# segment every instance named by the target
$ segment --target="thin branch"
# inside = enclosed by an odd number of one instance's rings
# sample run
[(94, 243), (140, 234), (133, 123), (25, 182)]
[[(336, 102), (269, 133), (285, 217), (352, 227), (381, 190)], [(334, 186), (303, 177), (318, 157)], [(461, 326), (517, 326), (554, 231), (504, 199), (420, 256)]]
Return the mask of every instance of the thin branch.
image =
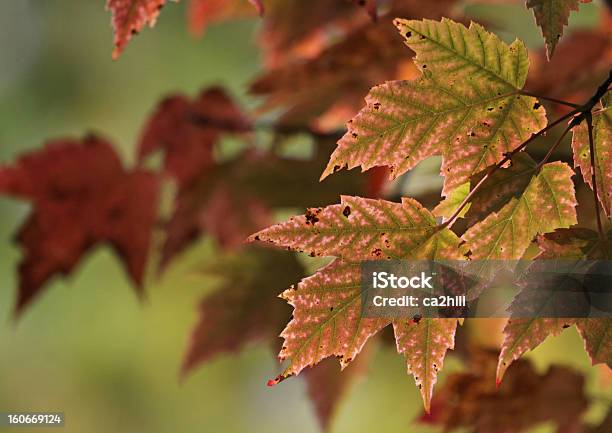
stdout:
[(591, 180), (594, 197), (594, 202), (597, 225), (601, 248), (605, 258), (607, 258), (607, 242), (601, 219), (600, 204), (597, 183), (596, 170), (595, 143), (593, 137), (593, 132), (592, 115), (590, 111), (585, 114), (587, 125), (589, 141), (590, 160), (591, 166)]
[(552, 102), (574, 108), (578, 108), (580, 105), (576, 104), (566, 101), (554, 98), (538, 95), (522, 90), (518, 93), (525, 96), (535, 97), (535, 98)]
[(538, 172), (547, 161), (549, 160), (553, 153), (563, 140), (573, 127), (572, 123), (570, 123), (565, 129), (561, 135), (555, 143), (550, 148), (545, 156), (538, 164), (535, 171)]

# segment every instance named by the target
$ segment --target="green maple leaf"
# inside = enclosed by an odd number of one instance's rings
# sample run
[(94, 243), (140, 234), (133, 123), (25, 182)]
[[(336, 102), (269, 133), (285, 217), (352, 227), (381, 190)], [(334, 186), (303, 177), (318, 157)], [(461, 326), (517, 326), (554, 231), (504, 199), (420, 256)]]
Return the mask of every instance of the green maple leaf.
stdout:
[(528, 8), (532, 9), (537, 23), (541, 30), (546, 43), (547, 53), (548, 60), (552, 57), (557, 43), (563, 34), (564, 28), (568, 23), (570, 12), (579, 10), (579, 3), (587, 3), (592, 0), (527, 0), (526, 5)]
[(286, 340), (278, 358), (291, 360), (280, 378), (298, 374), (306, 367), (317, 363), (330, 356), (337, 356), (344, 369), (361, 351), (367, 340), (388, 325), (393, 323), (398, 352), (405, 355), (408, 369), (414, 376), (428, 411), (436, 375), (442, 367), (446, 351), (454, 347), (454, 336), (457, 319), (422, 319), (417, 321), (361, 317), (361, 273), (359, 260), (373, 258), (460, 259), (465, 251), (459, 246), (460, 239), (448, 229), (438, 229), (433, 215), (414, 200), (405, 198), (399, 203), (355, 197), (342, 197), (342, 203), (308, 211), (307, 215), (296, 217), (253, 235), (250, 239), (271, 242), (277, 245), (308, 252), (314, 255), (330, 255), (338, 258), (312, 276), (301, 281), (297, 287), (285, 291), (282, 296), (294, 307), (293, 318), (281, 335)]
[(366, 99), (367, 105), (348, 125), (348, 131), (338, 144), (323, 174), (322, 178), (344, 167), (353, 168), (359, 166), (364, 170), (376, 166), (389, 166), (393, 178), (412, 168), (423, 159), (433, 155), (443, 155), (442, 173), (445, 177), (444, 194), (468, 181), (472, 175), (501, 160), (506, 152), (511, 151), (546, 124), (545, 112), (536, 99), (521, 94), (527, 75), (529, 63), (526, 47), (519, 39), (508, 45), (478, 24), (472, 23), (469, 28), (444, 18), (441, 22), (428, 20), (418, 21), (396, 20), (396, 24), (409, 47), (417, 53), (415, 62), (424, 75), (415, 81), (392, 81), (373, 88)]
[(470, 249), (473, 259), (520, 259), (534, 238), (537, 234), (551, 232), (559, 228), (566, 228), (577, 223), (575, 207), (576, 203), (573, 184), (571, 180), (573, 172), (568, 165), (560, 162), (546, 164), (540, 169), (534, 164), (533, 169), (534, 175), (520, 196), (511, 198), (498, 212), (494, 212), (482, 221), (468, 229), (463, 237)]
[[(540, 170), (534, 162), (524, 154), (520, 164), (497, 176), (497, 179), (512, 179), (512, 173), (520, 173), (517, 181), (524, 182), (522, 178), (531, 166), (533, 175), (520, 196), (511, 198), (500, 210), (489, 215), (486, 219), (470, 228), (463, 237), (466, 241), (474, 259), (480, 260), (499, 259), (520, 259), (537, 233), (551, 232), (558, 228), (568, 227), (576, 223), (574, 188), (571, 179), (573, 172), (566, 164), (557, 162), (544, 165)], [(549, 335), (561, 332), (569, 321), (562, 319), (538, 319), (510, 318), (507, 323), (504, 330), (505, 337), (500, 355), (497, 378), (500, 382), (507, 367), (524, 352), (537, 346)], [(507, 196), (502, 188), (500, 197)], [(517, 179), (510, 183), (516, 184)]]
[[(596, 175), (599, 199), (604, 210), (607, 216), (611, 217), (612, 187), (612, 110), (610, 106), (612, 99), (608, 93), (601, 101), (602, 105), (602, 111), (593, 117), (593, 138), (595, 151)], [(574, 166), (580, 169), (583, 177), (586, 183), (592, 187), (591, 166), (588, 131), (586, 122), (573, 129), (572, 145), (574, 156)]]

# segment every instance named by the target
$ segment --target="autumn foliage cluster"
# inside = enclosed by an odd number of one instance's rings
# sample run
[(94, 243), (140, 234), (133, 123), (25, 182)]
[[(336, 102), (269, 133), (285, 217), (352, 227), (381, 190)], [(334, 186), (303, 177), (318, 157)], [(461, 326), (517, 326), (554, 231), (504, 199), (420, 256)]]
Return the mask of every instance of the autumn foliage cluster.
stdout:
[[(519, 432), (546, 420), (555, 423), (561, 432), (609, 432), (610, 417), (594, 428), (580, 421), (589, 403), (581, 376), (561, 366), (540, 375), (520, 356), (568, 327), (577, 327), (592, 362), (612, 367), (612, 321), (608, 319), (508, 319), (500, 352), (493, 353), (464, 343), (456, 350), (474, 369), (450, 377), (434, 396), (436, 378), (463, 322), (457, 319), (364, 319), (360, 313), (360, 261), (372, 259), (492, 259), (611, 258), (612, 238), (609, 234), (612, 202), (612, 114), (611, 110), (612, 17), (602, 4), (598, 26), (562, 36), (570, 15), (582, 5), (579, 0), (527, 0), (546, 47), (529, 53), (522, 40), (507, 43), (481, 23), (470, 22), (464, 13), (466, 2), (406, 0), (182, 0), (187, 3), (188, 27), (199, 36), (210, 22), (260, 15), (258, 41), (266, 66), (249, 88), (261, 104), (248, 113), (221, 87), (206, 88), (198, 95), (168, 95), (154, 108), (141, 133), (134, 166), (124, 166), (111, 143), (101, 136), (55, 139), (0, 170), (0, 193), (32, 202), (32, 210), (15, 237), (22, 249), (15, 315), (21, 314), (53, 277), (69, 274), (92, 248), (104, 243), (111, 245), (142, 296), (149, 268), (161, 274), (181, 253), (203, 237), (213, 237), (219, 254), (205, 269), (226, 279), (221, 289), (201, 301), (200, 314), (184, 359), (183, 375), (221, 352), (233, 352), (254, 341), (269, 345), (286, 365), (271, 385), (303, 372), (322, 427), (327, 428), (339, 399), (368, 362), (370, 338), (396, 347), (421, 393), (426, 412), (420, 421), (475, 432)], [(163, 16), (164, 0), (107, 0), (114, 30), (114, 57), (130, 56), (129, 40)], [(442, 190), (413, 197), (402, 196), (398, 187), (423, 160), (441, 157)], [(293, 158), (282, 152), (288, 141), (305, 135), (313, 145), (309, 158)], [(311, 276), (299, 253), (332, 258)], [(236, 155), (220, 159), (218, 150), (228, 136), (244, 144)], [(170, 213), (159, 212), (162, 190), (169, 184), (174, 186)], [(298, 208), (305, 213), (277, 224), (278, 211)], [(548, 403), (551, 395), (567, 397), (562, 409)], [(158, 251), (152, 251), (156, 235), (164, 238)], [(542, 407), (535, 415), (524, 416), (535, 403)], [(150, 163), (153, 155), (162, 155), (159, 166)]]

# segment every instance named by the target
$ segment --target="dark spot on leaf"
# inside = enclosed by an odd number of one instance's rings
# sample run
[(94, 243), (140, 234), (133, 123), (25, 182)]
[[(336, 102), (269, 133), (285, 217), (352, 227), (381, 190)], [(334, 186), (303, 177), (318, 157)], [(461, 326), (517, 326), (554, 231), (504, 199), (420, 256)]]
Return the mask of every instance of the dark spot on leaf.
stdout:
[(415, 324), (417, 324), (421, 321), (422, 317), (420, 314), (415, 314), (412, 319)]
[(311, 210), (313, 209), (308, 209), (305, 215), (306, 223), (307, 225), (310, 224), (314, 226), (319, 220), (317, 216), (318, 212)]
[(351, 211), (350, 206), (346, 206), (343, 211), (344, 212), (342, 212), (344, 216), (348, 218), (351, 213)]
[(535, 102), (533, 106), (533, 110), (536, 110), (541, 107), (541, 104), (539, 102)]

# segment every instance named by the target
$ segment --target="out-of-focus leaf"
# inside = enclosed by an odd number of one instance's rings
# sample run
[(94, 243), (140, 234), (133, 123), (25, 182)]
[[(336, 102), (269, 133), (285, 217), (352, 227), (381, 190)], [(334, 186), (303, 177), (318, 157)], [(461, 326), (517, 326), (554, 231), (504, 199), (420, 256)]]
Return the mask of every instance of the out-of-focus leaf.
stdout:
[(544, 374), (537, 373), (529, 361), (523, 360), (516, 362), (508, 372), (506, 379), (498, 388), (494, 380), (496, 356), (494, 352), (479, 351), (472, 357), (468, 372), (451, 374), (447, 379), (443, 387), (433, 400), (431, 413), (422, 416), (419, 421), (442, 427), (444, 432), (459, 430), (469, 433), (518, 433), (525, 432), (542, 423), (551, 423), (557, 427), (557, 432), (576, 432), (582, 426), (581, 418), (588, 406), (588, 399), (585, 393), (583, 376), (565, 367), (553, 366)]
[(19, 266), (20, 281), (16, 309), (18, 314), (40, 293), (42, 288), (54, 275), (68, 275), (87, 253), (100, 244), (107, 243), (114, 248), (140, 293), (153, 229), (156, 220), (159, 183), (155, 174), (142, 170), (126, 171), (110, 144), (104, 140), (91, 136), (81, 141), (73, 140), (58, 140), (48, 143), (44, 149), (25, 155), (12, 166), (0, 167), (0, 193), (24, 199), (32, 203), (33, 209), (15, 239), (23, 248), (24, 256)]
[(239, 133), (249, 131), (251, 127), (250, 122), (222, 88), (212, 87), (202, 91), (194, 100), (182, 95), (174, 95), (166, 98), (160, 103), (142, 131), (138, 151), (139, 160), (142, 161), (155, 151), (162, 151), (164, 156), (164, 169), (176, 179), (180, 186), (184, 186), (192, 182), (213, 165), (213, 147), (223, 133)]

